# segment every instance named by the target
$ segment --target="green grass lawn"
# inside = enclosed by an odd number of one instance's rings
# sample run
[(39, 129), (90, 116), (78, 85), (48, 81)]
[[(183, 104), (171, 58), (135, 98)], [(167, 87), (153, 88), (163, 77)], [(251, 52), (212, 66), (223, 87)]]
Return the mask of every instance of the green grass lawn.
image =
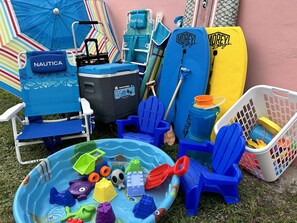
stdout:
[[(233, 205), (229, 205), (225, 204), (222, 198), (216, 194), (206, 193), (202, 194), (199, 206), (198, 215), (195, 217), (187, 217), (184, 206), (184, 199), (182, 191), (180, 190), (177, 197), (169, 211), (165, 216), (162, 221), (167, 223), (194, 222), (297, 222), (297, 215), (296, 206), (297, 202), (296, 187), (296, 183), (285, 183), (279, 180), (273, 183), (265, 183), (243, 170), (243, 178), (239, 186), (241, 202)], [(37, 165), (35, 164), (25, 165), (21, 165), (17, 162), (15, 152), (11, 126), (11, 122), (0, 123), (0, 183), (1, 187), (0, 200), (0, 222), (14, 222), (12, 208), (14, 195), (18, 187), (27, 174)], [(116, 137), (116, 130), (113, 125), (97, 125), (96, 130), (91, 139), (112, 138)], [(0, 89), (0, 114), (13, 105), (20, 101), (16, 98)], [(24, 157), (49, 155), (43, 147), (31, 146), (22, 153)], [(171, 147), (166, 146), (163, 148), (175, 161), (177, 153), (177, 144)], [(63, 144), (64, 148), (80, 141), (67, 141)]]

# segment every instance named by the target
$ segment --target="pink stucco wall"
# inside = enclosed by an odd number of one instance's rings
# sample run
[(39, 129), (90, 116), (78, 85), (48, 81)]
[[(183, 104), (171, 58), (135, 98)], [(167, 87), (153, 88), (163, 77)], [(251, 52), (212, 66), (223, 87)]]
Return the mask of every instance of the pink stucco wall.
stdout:
[(240, 25), (244, 31), (248, 47), (249, 60), (246, 87), (247, 88), (260, 84), (266, 84), (280, 87), (292, 90), (297, 91), (297, 80), (296, 76), (297, 60), (297, 46), (296, 42), (297, 32), (297, 18), (296, 13), (297, 5), (297, 1), (291, 0), (273, 1), (245, 0), (241, 0), (238, 21), (238, 25)]
[[(295, 76), (297, 65), (297, 46), (296, 42), (297, 32), (297, 18), (296, 13), (297, 5), (297, 1), (293, 0), (272, 1), (264, 0), (241, 0), (238, 21), (238, 25), (240, 25), (245, 33), (248, 49), (249, 60), (246, 84), (246, 89), (259, 84), (265, 84), (272, 85), (297, 91), (297, 80)], [(106, 0), (116, 33), (120, 44), (122, 43), (122, 35), (125, 29), (126, 15), (129, 10), (148, 8), (152, 9), (155, 16), (158, 11), (162, 11), (164, 14), (163, 22), (172, 30), (174, 27), (173, 19), (178, 15), (184, 15), (185, 0)]]

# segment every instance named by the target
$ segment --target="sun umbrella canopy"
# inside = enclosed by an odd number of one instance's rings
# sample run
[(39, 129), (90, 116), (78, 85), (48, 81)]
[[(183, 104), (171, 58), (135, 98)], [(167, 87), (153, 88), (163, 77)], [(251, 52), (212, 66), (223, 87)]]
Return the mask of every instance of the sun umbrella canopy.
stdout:
[[(107, 38), (106, 43), (110, 62), (114, 62), (120, 53), (112, 29), (105, 2), (101, 0), (47, 0), (43, 1), (37, 0), (0, 0), (0, 88), (20, 97), (21, 91), (19, 80), (17, 55), (21, 52), (28, 51), (60, 50), (61, 49), (73, 50), (74, 46), (71, 26), (74, 21), (99, 21), (103, 23), (104, 27), (96, 25), (83, 25), (75, 27), (76, 39), (79, 53), (83, 53), (85, 49), (83, 41), (86, 38), (94, 38), (98, 39), (99, 51), (104, 53), (105, 49), (104, 33)], [(95, 46), (89, 48), (90, 53), (95, 52)], [(26, 58), (21, 58), (23, 64)]]
[[(71, 26), (74, 21), (87, 21), (89, 20), (86, 8), (83, 1), (79, 0), (54, 0), (50, 1), (30, 0), (11, 0), (12, 5), (20, 28), (20, 32), (35, 40), (50, 50), (65, 49), (74, 48), (71, 30)], [(80, 33), (77, 40), (79, 46), (92, 28), (86, 26), (81, 26), (77, 27)], [(75, 33), (79, 33), (77, 29)]]

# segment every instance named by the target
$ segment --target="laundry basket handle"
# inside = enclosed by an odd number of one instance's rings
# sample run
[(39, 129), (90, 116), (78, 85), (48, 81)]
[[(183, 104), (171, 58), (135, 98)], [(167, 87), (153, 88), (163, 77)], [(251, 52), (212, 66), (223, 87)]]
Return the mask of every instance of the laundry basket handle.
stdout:
[(284, 89), (278, 88), (273, 87), (271, 90), (272, 90), (272, 94), (275, 96), (287, 99), (289, 97), (290, 93), (290, 91)]

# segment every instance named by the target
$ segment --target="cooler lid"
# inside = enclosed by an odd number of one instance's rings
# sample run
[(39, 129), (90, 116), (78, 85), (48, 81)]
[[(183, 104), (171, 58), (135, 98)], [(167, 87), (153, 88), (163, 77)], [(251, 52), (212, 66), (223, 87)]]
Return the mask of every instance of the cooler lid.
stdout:
[(103, 74), (114, 74), (127, 71), (138, 71), (138, 66), (135, 64), (127, 64), (114, 63), (110, 64), (106, 64), (92, 65), (88, 65), (80, 67), (79, 66), (78, 73), (94, 74), (98, 75)]

